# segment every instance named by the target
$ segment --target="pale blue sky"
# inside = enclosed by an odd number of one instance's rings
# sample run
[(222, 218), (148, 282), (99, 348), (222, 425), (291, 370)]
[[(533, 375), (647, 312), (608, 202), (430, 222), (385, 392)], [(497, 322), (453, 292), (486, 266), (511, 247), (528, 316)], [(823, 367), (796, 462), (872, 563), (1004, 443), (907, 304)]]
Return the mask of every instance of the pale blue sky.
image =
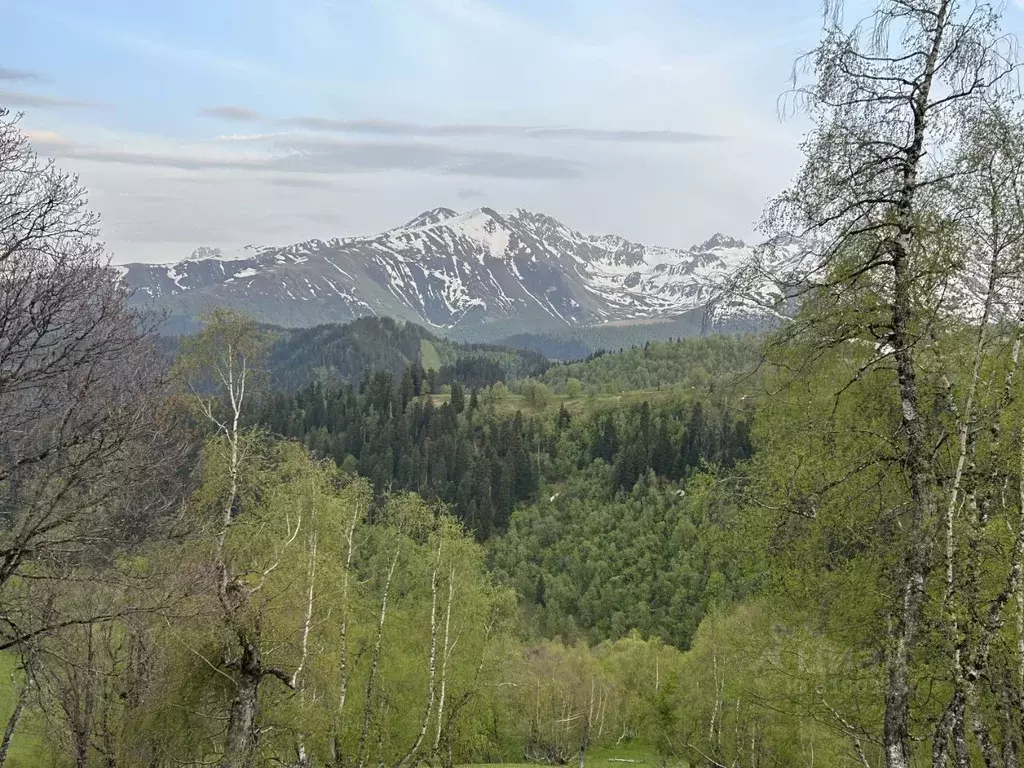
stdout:
[[(0, 65), (0, 103), (25, 112), (24, 125), (40, 149), (79, 173), (104, 219), (104, 234), (116, 261), (178, 259), (200, 244), (278, 243), (379, 231), (432, 206), (513, 208), (518, 205), (547, 212), (584, 231), (611, 231), (651, 243), (686, 246), (720, 230), (749, 238), (766, 197), (782, 187), (798, 167), (799, 124), (779, 125), (774, 108), (796, 55), (814, 45), (819, 29), (818, 0), (290, 0), (181, 0), (169, 3), (120, 0), (8, 0)], [(1020, 24), (1021, 13), (1015, 6), (1008, 11), (1008, 27)]]

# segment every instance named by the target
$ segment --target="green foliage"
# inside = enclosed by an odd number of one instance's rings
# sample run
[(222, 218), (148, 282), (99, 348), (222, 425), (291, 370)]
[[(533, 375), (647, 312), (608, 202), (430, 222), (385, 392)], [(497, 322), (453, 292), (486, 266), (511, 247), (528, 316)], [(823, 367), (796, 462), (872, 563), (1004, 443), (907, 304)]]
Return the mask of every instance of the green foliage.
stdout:
[(457, 381), (452, 383), (450, 391), (449, 403), (456, 414), (461, 414), (465, 408), (465, 397), (462, 384)]
[(386, 318), (366, 318), (342, 325), (323, 325), (302, 329), (276, 329), (277, 337), (270, 360), (271, 373), (276, 388), (291, 390), (306, 386), (317, 377), (330, 381), (356, 381), (369, 369), (399, 373), (412, 363), (420, 364), (425, 343), (430, 344), (433, 338), (423, 327)]
[[(294, 394), (279, 393), (263, 398), (251, 418), (279, 435), (303, 441), (312, 452), (355, 467), (380, 493), (390, 488), (409, 490), (450, 505), (454, 515), (482, 539), (505, 529), (515, 504), (537, 500), (541, 483), (556, 484), (600, 458), (614, 468), (614, 487), (629, 491), (649, 467), (662, 477), (680, 481), (703, 463), (729, 465), (750, 455), (747, 417), (722, 408), (689, 403), (689, 397), (665, 393), (664, 404), (652, 406), (644, 400), (628, 407), (617, 400), (618, 409), (571, 415), (567, 410), (550, 407), (554, 399), (546, 385), (530, 379), (516, 385), (525, 395), (505, 396), (505, 387), (490, 387), (480, 394), (478, 408), (466, 410), (463, 385), (454, 382), (450, 401), (435, 407), (433, 399), (416, 398), (416, 371), (410, 367), (397, 383), (386, 371), (365, 379), (360, 393), (349, 387), (312, 386)], [(529, 398), (536, 407), (545, 406), (537, 417), (528, 418), (514, 408), (506, 408), (506, 397)]]
[[(765, 604), (788, 634), (813, 638), (815, 653), (828, 653), (831, 659), (816, 680), (807, 675), (806, 688), (834, 689), (825, 702), (804, 690), (802, 707), (841, 732), (840, 719), (861, 736), (864, 750), (880, 739), (885, 695), (885, 657), (878, 652), (892, 641), (893, 605), (901, 604), (904, 558), (923, 534), (910, 532), (899, 514), (915, 502), (904, 462), (900, 462), (903, 416), (893, 371), (869, 365), (876, 353), (873, 345), (852, 342), (810, 354), (797, 348), (773, 352), (778, 365), (770, 377), (772, 396), (759, 404), (753, 439), (758, 449), (731, 490), (738, 509), (726, 537), (747, 571), (758, 573)], [(963, 628), (981, 621), (976, 605), (998, 605), (1012, 570), (997, 553), (1010, 551), (1011, 526), (1017, 526), (1019, 505), (1010, 512), (983, 478), (1019, 477), (1019, 434), (1006, 441), (1021, 417), (1019, 400), (1005, 400), (1006, 373), (1013, 365), (1005, 347), (993, 345), (993, 353), (982, 358), (981, 380), (987, 384), (976, 389), (972, 407), (992, 420), (976, 438), (970, 493), (950, 522), (949, 550), (937, 545), (929, 549), (928, 572), (950, 572), (971, 582), (969, 603), (962, 603), (941, 578), (930, 579), (908, 674), (914, 686), (931, 694), (915, 702), (911, 725), (917, 738), (931, 739), (956, 682), (952, 663), (954, 637), (968, 649), (981, 632), (976, 629), (957, 634), (941, 627), (952, 619)], [(956, 476), (958, 445), (946, 443), (956, 421), (941, 415), (951, 399), (964, 397), (964, 379), (930, 379), (924, 372), (918, 382), (922, 411), (928, 414), (939, 481), (950, 485)], [(922, 356), (930, 370), (969, 370), (974, 347), (969, 333), (949, 332), (937, 338)], [(991, 658), (993, 680), (986, 694), (994, 723), (1006, 703), (999, 689), (1019, 668), (1019, 654), (995, 653)], [(1009, 620), (994, 625), (993, 646), (1015, 648), (1020, 634)], [(781, 681), (771, 680), (776, 696), (786, 690)], [(978, 515), (979, 504), (988, 505), (985, 515)]]
[(549, 387), (542, 382), (532, 379), (527, 379), (517, 383), (514, 391), (518, 389), (518, 394), (522, 395), (528, 405), (537, 410), (541, 411), (545, 409), (551, 398), (551, 393)]
[[(893, 596), (886, 585), (898, 543), (903, 537), (897, 522), (885, 512), (906, 502), (906, 486), (900, 468), (889, 461), (890, 449), (886, 436), (894, 433), (901, 417), (886, 374), (867, 376), (837, 399), (832, 395), (854, 376), (870, 351), (854, 347), (828, 355), (806, 368), (801, 380), (779, 390), (759, 409), (754, 438), (760, 449), (749, 468), (744, 498), (748, 500), (741, 535), (749, 544), (747, 551), (753, 553), (771, 591), (784, 596), (791, 606), (805, 605), (811, 609), (804, 618), (827, 624), (855, 645), (877, 646), (885, 632), (885, 602)], [(823, 614), (813, 608), (826, 594), (836, 610)]]
[(231, 309), (216, 307), (202, 316), (204, 328), (195, 335), (180, 340), (175, 367), (176, 372), (191, 395), (199, 399), (201, 412), (212, 414), (217, 408), (217, 398), (210, 395), (228, 388), (237, 390), (248, 386), (250, 397), (259, 384), (265, 383), (265, 367), (272, 336), (259, 328), (255, 321), (243, 314)]
[(573, 380), (578, 381), (588, 391), (610, 393), (626, 390), (653, 390), (676, 387), (687, 389), (707, 390), (732, 384), (731, 378), (742, 372), (752, 370), (757, 360), (757, 345), (752, 337), (709, 336), (674, 341), (650, 342), (612, 354), (601, 351), (593, 353), (585, 361), (552, 366), (544, 375), (543, 381), (560, 393), (568, 393), (569, 386), (579, 395)]
[(603, 764), (603, 757), (614, 755), (620, 759), (659, 762), (655, 753), (659, 727), (658, 705), (665, 697), (675, 701), (675, 688), (671, 683), (683, 661), (683, 653), (656, 640), (645, 640), (637, 634), (591, 647), (582, 642), (567, 644), (558, 639), (527, 645), (505, 662), (504, 678), (508, 685), (479, 713), (500, 741), (494, 742), (492, 756), (503, 761), (526, 758), (544, 762), (575, 762), (582, 744), (586, 747), (586, 765)]
[(772, 611), (755, 602), (708, 616), (678, 671), (685, 683), (674, 703), (671, 753), (685, 757), (694, 764), (751, 765), (756, 764), (854, 766), (863, 765), (862, 752), (869, 765), (881, 765), (881, 749), (839, 713), (859, 708), (858, 714), (867, 720), (880, 714), (878, 709), (867, 703), (866, 694), (877, 690), (882, 680), (863, 670), (863, 658), (852, 657), (844, 648), (834, 646), (819, 635), (780, 623)]
[(367, 317), (342, 325), (334, 324), (305, 328), (265, 328), (275, 339), (269, 355), (269, 375), (274, 388), (292, 391), (300, 389), (316, 381), (337, 385), (345, 382), (356, 383), (368, 373), (387, 372), (398, 378), (411, 366), (419, 369), (421, 378), (448, 384), (455, 378), (469, 385), (481, 386), (501, 380), (542, 372), (547, 366), (547, 360), (537, 353), (481, 344), (459, 344), (439, 337), (420, 326), (387, 318)]
[[(30, 708), (23, 712), (14, 735), (4, 768), (32, 768), (48, 766), (54, 764), (44, 736), (46, 729), (45, 718), (37, 711)], [(17, 705), (17, 701), (25, 681), (24, 674), (19, 668), (17, 656), (9, 652), (0, 653), (0, 732), (6, 726)]]
[(598, 460), (563, 486), (546, 501), (515, 510), (507, 533), (491, 545), (492, 568), (513, 585), (527, 607), (527, 620), (541, 635), (584, 639), (591, 642), (625, 637), (633, 631), (687, 648), (706, 610), (717, 601), (729, 602), (742, 577), (723, 555), (714, 533), (722, 523), (706, 494), (699, 491), (687, 495), (679, 486), (659, 481), (649, 469), (628, 493), (608, 492), (615, 484), (614, 468)]
[[(449, 517), (408, 494), (375, 506), (366, 481), (342, 477), (331, 465), (312, 461), (299, 444), (265, 442), (254, 445), (225, 552), (234, 572), (242, 575), (231, 589), (246, 589), (250, 596), (238, 604), (230, 624), (218, 618), (220, 607), (215, 580), (206, 579), (210, 540), (168, 545), (152, 557), (174, 559), (193, 586), (176, 601), (175, 622), (110, 623), (88, 632), (92, 640), (70, 646), (89, 657), (89, 668), (97, 671), (83, 679), (75, 671), (86, 659), (69, 656), (50, 659), (40, 692), (44, 708), (89, 696), (97, 713), (97, 750), (126, 765), (162, 764), (163, 756), (173, 754), (175, 763), (211, 760), (222, 751), (223, 723), (239, 672), (229, 664), (231, 647), (240, 626), (260, 646), (262, 665), (278, 671), (260, 684), (261, 761), (293, 754), (300, 742), (318, 765), (330, 760), (332, 739), (347, 755), (359, 755), (360, 745), (376, 759), (395, 764), (415, 746), (422, 718), (428, 712), (428, 735), (415, 754), (451, 750), (458, 760), (474, 757), (474, 737), (463, 729), (474, 696), (493, 685), (496, 666), (488, 660), (507, 639), (515, 616), (514, 600), (509, 592), (495, 584), (484, 566), (484, 551)], [(226, 474), (220, 469), (227, 447), (219, 440), (208, 443), (204, 458), (204, 479), (189, 512), (199, 520), (217, 516)], [(65, 751), (62, 734), (73, 734), (73, 723), (51, 730), (50, 751)]]

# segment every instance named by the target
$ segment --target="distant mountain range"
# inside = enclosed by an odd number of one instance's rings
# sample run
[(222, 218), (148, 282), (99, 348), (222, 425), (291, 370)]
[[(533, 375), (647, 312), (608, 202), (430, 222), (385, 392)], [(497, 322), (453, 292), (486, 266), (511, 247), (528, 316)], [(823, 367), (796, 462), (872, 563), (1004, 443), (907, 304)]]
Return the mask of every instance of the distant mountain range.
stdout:
[[(134, 292), (134, 301), (149, 303), (185, 321), (215, 303), (243, 308), (260, 321), (291, 327), (343, 322), (365, 316), (388, 316), (458, 333), (465, 337), (549, 331), (605, 324), (618, 325), (666, 321), (712, 304), (714, 322), (760, 322), (771, 314), (753, 302), (719, 300), (725, 283), (751, 263), (759, 250), (721, 233), (685, 250), (639, 244), (615, 235), (585, 235), (546, 215), (519, 209), (504, 215), (485, 207), (460, 214), (446, 207), (426, 211), (402, 225), (372, 236), (307, 241), (282, 247), (248, 247), (230, 254), (202, 246), (177, 264), (129, 264), (118, 267), (125, 282)], [(769, 281), (756, 291), (768, 297), (780, 290)], [(790, 256), (800, 251), (796, 243), (772, 251)]]

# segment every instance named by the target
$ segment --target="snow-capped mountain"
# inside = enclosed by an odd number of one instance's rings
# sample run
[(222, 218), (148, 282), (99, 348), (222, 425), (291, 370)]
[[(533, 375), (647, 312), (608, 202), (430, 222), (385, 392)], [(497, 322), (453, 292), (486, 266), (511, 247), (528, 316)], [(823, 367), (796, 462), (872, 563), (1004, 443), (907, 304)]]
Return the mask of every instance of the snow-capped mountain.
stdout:
[[(495, 323), (519, 330), (535, 330), (618, 321), (640, 322), (675, 316), (712, 303), (730, 277), (753, 259), (756, 250), (721, 233), (686, 250), (647, 246), (613, 235), (585, 235), (548, 216), (520, 209), (504, 215), (485, 207), (460, 214), (445, 207), (423, 212), (404, 224), (372, 236), (308, 241), (283, 247), (249, 247), (230, 254), (204, 247), (174, 265), (129, 264), (119, 268), (136, 302), (151, 302), (175, 314), (191, 315), (214, 303), (243, 307), (259, 320), (289, 326), (345, 321), (364, 315), (388, 315), (436, 327), (450, 328)], [(722, 316), (732, 318), (744, 312), (763, 314), (756, 306), (733, 302)]]

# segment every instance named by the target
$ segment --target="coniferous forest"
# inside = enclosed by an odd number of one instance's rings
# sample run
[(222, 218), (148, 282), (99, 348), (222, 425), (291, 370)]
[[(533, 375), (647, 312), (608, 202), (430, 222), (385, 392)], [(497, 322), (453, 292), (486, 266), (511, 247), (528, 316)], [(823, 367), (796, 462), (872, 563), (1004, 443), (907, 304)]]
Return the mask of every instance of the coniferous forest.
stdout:
[(301, 330), (265, 327), (235, 310), (213, 307), (181, 338), (161, 337), (161, 319), (132, 301), (100, 244), (99, 222), (78, 179), (35, 153), (17, 115), (0, 113), (0, 767), (400, 768), (504, 764), (724, 767), (1020, 768), (1024, 743), (1024, 376), (1018, 371), (1024, 337), (1024, 126), (1014, 42), (1002, 32), (1000, 8), (951, 0), (880, 0), (867, 22), (855, 27), (828, 1), (820, 44), (805, 59), (784, 105), (808, 122), (801, 173), (768, 205), (762, 227), (771, 244), (809, 243), (796, 260), (759, 250), (759, 262), (722, 289), (726, 307), (765, 302), (764, 274), (781, 288), (772, 329), (753, 334), (618, 331), (466, 345), (412, 324), (379, 317)]

